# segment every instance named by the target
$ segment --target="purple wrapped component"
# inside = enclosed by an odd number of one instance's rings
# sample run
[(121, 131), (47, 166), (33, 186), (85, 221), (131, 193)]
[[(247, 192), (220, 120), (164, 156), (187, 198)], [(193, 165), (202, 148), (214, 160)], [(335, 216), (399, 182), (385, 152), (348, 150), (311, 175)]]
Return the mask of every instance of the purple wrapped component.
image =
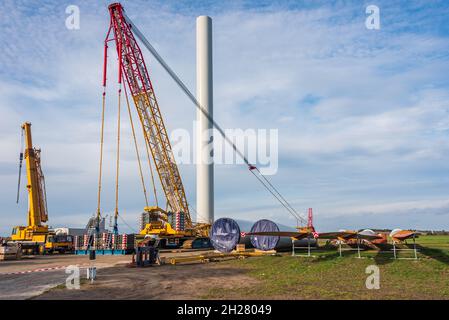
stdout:
[[(280, 236), (269, 236), (251, 235), (250, 240), (251, 238), (251, 244), (256, 248), (264, 251), (273, 250), (277, 245), (280, 239)], [(263, 219), (258, 221), (253, 225), (251, 229), (251, 233), (258, 232), (279, 232), (279, 228), (275, 223), (267, 219)]]
[(240, 238), (240, 229), (236, 221), (232, 219), (228, 218), (221, 218), (216, 220), (212, 226), (210, 234), (210, 239), (212, 244), (215, 249), (221, 252), (229, 252), (233, 250), (239, 242)]

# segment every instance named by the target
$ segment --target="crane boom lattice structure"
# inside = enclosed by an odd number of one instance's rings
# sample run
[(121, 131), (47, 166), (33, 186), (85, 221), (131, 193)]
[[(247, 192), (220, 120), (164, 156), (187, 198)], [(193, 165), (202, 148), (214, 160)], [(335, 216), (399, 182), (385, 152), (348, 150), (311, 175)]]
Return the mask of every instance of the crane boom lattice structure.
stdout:
[(186, 197), (184, 188), (178, 168), (174, 158), (171, 146), (162, 116), (145, 62), (140, 48), (133, 34), (131, 25), (127, 23), (123, 13), (123, 7), (118, 2), (109, 6), (110, 17), (111, 19), (108, 35), (113, 30), (119, 61), (119, 82), (121, 82), (121, 74), (123, 73), (135, 104), (140, 121), (144, 130), (144, 137), (151, 152), (154, 163), (159, 176), (161, 185), (167, 200), (169, 209), (174, 212), (181, 212), (185, 214), (186, 228), (192, 227), (192, 222)]

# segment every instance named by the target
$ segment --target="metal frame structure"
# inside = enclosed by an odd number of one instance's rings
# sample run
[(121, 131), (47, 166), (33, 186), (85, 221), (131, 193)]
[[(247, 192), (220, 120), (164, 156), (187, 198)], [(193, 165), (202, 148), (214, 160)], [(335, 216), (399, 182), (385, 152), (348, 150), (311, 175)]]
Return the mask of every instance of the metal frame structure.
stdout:
[[(292, 256), (303, 257), (316, 257), (312, 255), (311, 254), (311, 250), (312, 248), (310, 243), (311, 238), (309, 237), (311, 236), (307, 237), (308, 243), (307, 247), (297, 246), (295, 246), (295, 241), (297, 241), (296, 239), (292, 239)], [(300, 249), (303, 250), (307, 249), (307, 254), (296, 254), (296, 249)], [(314, 249), (316, 249), (315, 247)]]
[(342, 257), (343, 250), (344, 251), (357, 251), (357, 258), (359, 259), (363, 258), (361, 255), (361, 251), (366, 249), (362, 249), (360, 246), (360, 240), (361, 240), (358, 236), (357, 238), (357, 248), (347, 248), (343, 249), (342, 246), (343, 240), (338, 239), (338, 245), (339, 256)]
[[(396, 248), (396, 243), (399, 242), (393, 239), (392, 241), (393, 247), (392, 252), (393, 250), (393, 258), (391, 259), (400, 260), (418, 260), (418, 251), (416, 245), (416, 238), (415, 233), (412, 238), (413, 240), (413, 249), (400, 249)], [(403, 257), (398, 257), (398, 251), (413, 251), (414, 255), (414, 257), (413, 258)]]

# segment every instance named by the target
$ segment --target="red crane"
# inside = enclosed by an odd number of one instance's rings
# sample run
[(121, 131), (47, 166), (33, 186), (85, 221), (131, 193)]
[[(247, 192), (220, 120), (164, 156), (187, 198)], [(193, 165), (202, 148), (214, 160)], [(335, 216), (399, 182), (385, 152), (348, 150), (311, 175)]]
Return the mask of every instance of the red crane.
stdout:
[(314, 231), (315, 231), (315, 229), (313, 225), (313, 215), (312, 208), (309, 208), (308, 211), (308, 219), (307, 226), (309, 230)]
[[(168, 205), (171, 211), (176, 212), (183, 212), (186, 217), (186, 226), (191, 228), (192, 224), (189, 209), (183, 185), (179, 171), (173, 155), (172, 149), (150, 78), (143, 56), (142, 52), (134, 36), (132, 28), (125, 18), (122, 5), (119, 3), (114, 3), (108, 7), (111, 20), (105, 43), (105, 60), (103, 84), (106, 87), (106, 71), (107, 45), (108, 41), (115, 40), (119, 64), (119, 85), (122, 81), (122, 73), (123, 73), (131, 95), (134, 101), (144, 132), (145, 139), (150, 149), (155, 166), (159, 176), (161, 185), (166, 197)], [(115, 38), (109, 39), (112, 30)]]

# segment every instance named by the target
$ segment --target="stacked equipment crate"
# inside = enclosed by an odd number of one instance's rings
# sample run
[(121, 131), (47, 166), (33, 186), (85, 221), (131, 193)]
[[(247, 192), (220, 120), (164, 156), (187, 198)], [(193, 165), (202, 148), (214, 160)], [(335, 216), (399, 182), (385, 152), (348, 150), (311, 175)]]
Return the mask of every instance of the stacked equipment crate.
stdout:
[(140, 219), (139, 223), (140, 229), (138, 230), (143, 230), (145, 227), (150, 221), (150, 213), (148, 212), (143, 212), (140, 217)]
[(99, 254), (128, 254), (134, 252), (135, 242), (135, 234), (115, 234), (106, 232), (100, 234), (97, 236), (93, 235), (93, 245), (91, 248), (89, 245), (89, 239), (90, 235), (76, 236), (75, 239), (75, 253), (83, 255), (88, 254), (88, 251), (95, 250)]
[(169, 212), (168, 215), (168, 221), (172, 227), (174, 229), (177, 231), (184, 231), (185, 229), (185, 214), (181, 212), (182, 213), (177, 213)]

